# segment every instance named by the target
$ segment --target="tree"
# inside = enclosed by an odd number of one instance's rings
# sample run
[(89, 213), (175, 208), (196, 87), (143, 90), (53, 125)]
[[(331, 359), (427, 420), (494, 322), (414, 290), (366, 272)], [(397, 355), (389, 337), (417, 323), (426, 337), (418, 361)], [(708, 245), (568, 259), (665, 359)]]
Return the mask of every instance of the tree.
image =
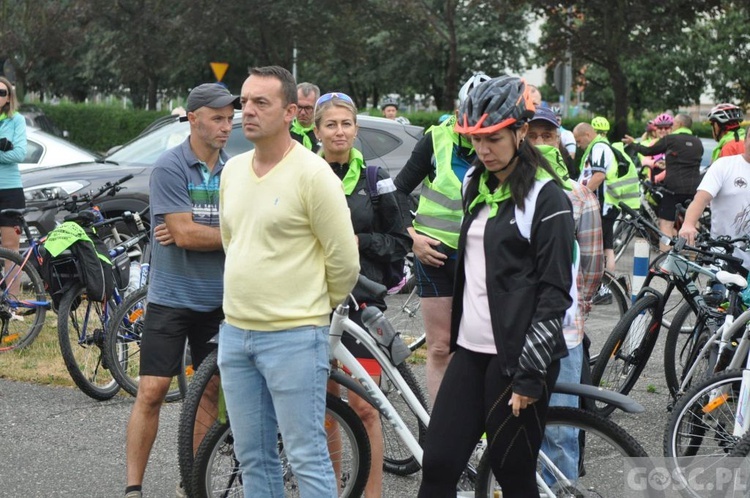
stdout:
[[(661, 83), (677, 83), (673, 94), (678, 95), (687, 85), (689, 98), (697, 100), (702, 88), (696, 74), (701, 61), (679, 53), (682, 47), (687, 47), (691, 32), (700, 16), (718, 6), (719, 2), (713, 0), (697, 3), (686, 0), (664, 0), (656, 3), (643, 0), (615, 0), (607, 2), (560, 1), (553, 4), (543, 0), (531, 0), (531, 5), (547, 18), (540, 44), (540, 52), (546, 54), (553, 62), (562, 61), (566, 50), (571, 51), (576, 67), (593, 66), (600, 68), (607, 79), (598, 83), (611, 89), (614, 112), (614, 135), (619, 138), (626, 132), (628, 111), (632, 100), (631, 95), (633, 83), (653, 84), (653, 75), (662, 77)], [(652, 71), (648, 74), (633, 74), (634, 67)], [(672, 93), (661, 88), (663, 96), (669, 98)]]
[(708, 67), (707, 79), (711, 86), (717, 101), (737, 102), (746, 107), (750, 106), (750, 82), (747, 77), (750, 72), (750, 33), (747, 28), (750, 23), (750, 6), (745, 2), (727, 2), (721, 10), (717, 9), (701, 20), (694, 39), (698, 49), (703, 55), (702, 60)]

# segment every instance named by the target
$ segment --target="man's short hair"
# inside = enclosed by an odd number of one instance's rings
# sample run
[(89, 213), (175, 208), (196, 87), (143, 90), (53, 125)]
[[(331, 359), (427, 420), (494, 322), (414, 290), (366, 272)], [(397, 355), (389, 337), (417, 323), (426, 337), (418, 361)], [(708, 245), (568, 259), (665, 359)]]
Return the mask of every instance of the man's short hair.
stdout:
[(320, 90), (318, 86), (314, 84), (307, 82), (302, 82), (297, 85), (297, 92), (301, 91), (302, 95), (306, 97), (313, 93), (315, 101), (320, 97)]
[(280, 66), (265, 66), (263, 67), (255, 67), (250, 70), (250, 75), (265, 77), (272, 77), (278, 79), (282, 85), (282, 96), (284, 100), (284, 105), (297, 104), (297, 91), (296, 82), (292, 74), (286, 69)]
[(693, 121), (691, 117), (689, 115), (680, 113), (675, 116), (675, 121), (679, 121), (682, 127), (688, 128), (689, 129), (692, 127)]

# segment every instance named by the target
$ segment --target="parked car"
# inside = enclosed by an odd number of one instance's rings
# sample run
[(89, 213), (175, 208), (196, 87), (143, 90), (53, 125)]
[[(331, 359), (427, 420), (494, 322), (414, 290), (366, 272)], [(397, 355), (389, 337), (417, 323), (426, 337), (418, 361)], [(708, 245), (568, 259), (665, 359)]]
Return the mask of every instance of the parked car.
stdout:
[(20, 170), (24, 171), (33, 169), (87, 162), (93, 162), (101, 158), (98, 154), (76, 145), (66, 140), (32, 127), (27, 127), (27, 150), (25, 160), (19, 166)]
[[(96, 189), (108, 181), (113, 181), (132, 173), (134, 178), (124, 184), (124, 188), (114, 196), (102, 199), (99, 204), (105, 216), (116, 216), (125, 211), (141, 211), (149, 205), (149, 178), (153, 164), (164, 151), (183, 142), (189, 134), (189, 124), (173, 116), (172, 120), (160, 118), (160, 123), (99, 161), (22, 172), (22, 178), (27, 206), (42, 206), (54, 199), (74, 194), (80, 194)], [(358, 119), (359, 131), (355, 145), (362, 153), (368, 164), (384, 167), (393, 178), (406, 163), (416, 143), (423, 133), (422, 127), (400, 124), (392, 120), (361, 115)], [(230, 157), (249, 150), (254, 146), (244, 136), (241, 126), (241, 113), (237, 112), (234, 117), (233, 129), (225, 149)], [(29, 224), (43, 235), (55, 227), (55, 219), (61, 219), (65, 212), (37, 211), (28, 216)]]

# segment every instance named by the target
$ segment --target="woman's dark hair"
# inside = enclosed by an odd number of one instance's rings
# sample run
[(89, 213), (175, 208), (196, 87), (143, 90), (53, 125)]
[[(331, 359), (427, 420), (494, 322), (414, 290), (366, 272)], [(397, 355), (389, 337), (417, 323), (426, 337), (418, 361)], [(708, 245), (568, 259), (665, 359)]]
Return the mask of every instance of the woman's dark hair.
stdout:
[[(540, 167), (550, 174), (558, 185), (562, 185), (561, 180), (539, 150), (527, 140), (523, 140), (519, 147), (516, 159), (517, 163), (515, 168), (506, 180), (509, 186), (512, 202), (521, 209), (525, 209), (525, 199), (534, 184), (537, 168)], [(481, 174), (485, 169), (484, 165), (477, 158), (473, 164), (477, 167), (472, 174), (472, 178), (467, 186), (464, 205), (466, 210), (478, 192), (478, 185)], [(489, 188), (493, 191), (500, 181), (493, 175), (489, 175)]]

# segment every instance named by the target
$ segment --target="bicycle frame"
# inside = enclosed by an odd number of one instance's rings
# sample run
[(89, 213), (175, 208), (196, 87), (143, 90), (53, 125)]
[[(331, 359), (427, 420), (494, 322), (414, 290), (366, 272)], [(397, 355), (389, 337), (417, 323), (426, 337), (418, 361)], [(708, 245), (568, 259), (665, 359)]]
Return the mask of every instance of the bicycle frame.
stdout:
[(350, 371), (352, 376), (362, 385), (369, 398), (368, 401), (381, 412), (417, 460), (422, 465), (423, 450), (404, 422), (388, 399), (364, 368), (341, 342), (341, 337), (344, 331), (348, 332), (368, 349), (382, 367), (383, 372), (397, 388), (404, 398), (410, 408), (425, 426), (429, 424), (429, 416), (412, 392), (401, 375), (368, 332), (364, 330), (348, 317), (349, 305), (338, 305), (332, 316), (329, 335), (329, 341), (333, 357), (339, 361)]

